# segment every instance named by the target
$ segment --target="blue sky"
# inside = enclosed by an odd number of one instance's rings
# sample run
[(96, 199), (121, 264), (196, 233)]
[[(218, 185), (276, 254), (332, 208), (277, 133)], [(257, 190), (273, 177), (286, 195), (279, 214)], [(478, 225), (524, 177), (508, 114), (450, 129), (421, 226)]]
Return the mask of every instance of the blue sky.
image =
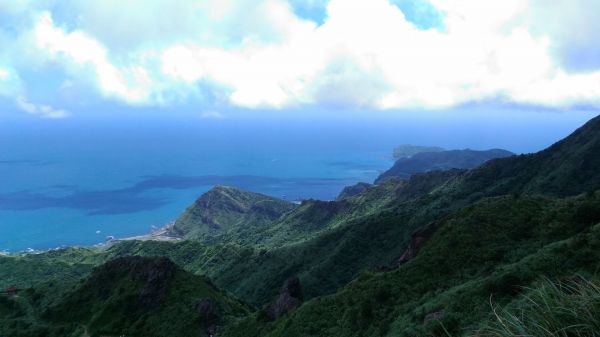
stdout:
[(600, 105), (600, 48), (598, 43), (600, 24), (593, 13), (600, 13), (600, 2), (592, 0), (516, 0), (494, 1), (470, 0), (172, 0), (87, 1), (78, 0), (0, 0), (0, 119), (18, 116), (41, 119), (56, 119), (125, 114), (191, 115), (200, 118), (219, 119), (243, 115), (352, 115), (359, 111), (362, 115), (431, 114), (433, 110), (460, 113), (460, 107), (468, 105), (519, 106), (521, 112), (597, 110)]

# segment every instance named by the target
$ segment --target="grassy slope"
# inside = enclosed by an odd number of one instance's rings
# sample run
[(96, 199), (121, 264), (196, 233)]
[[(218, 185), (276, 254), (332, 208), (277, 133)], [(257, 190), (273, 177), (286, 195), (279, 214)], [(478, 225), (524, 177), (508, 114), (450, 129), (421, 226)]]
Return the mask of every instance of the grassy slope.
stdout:
[(233, 187), (217, 186), (204, 194), (190, 206), (186, 210), (177, 220), (174, 227), (170, 230), (170, 234), (199, 240), (210, 243), (221, 242), (243, 241), (248, 233), (267, 225), (285, 213), (294, 209), (295, 205), (291, 203), (264, 195), (238, 189)]
[(597, 277), (590, 279), (579, 275), (570, 279), (558, 282), (545, 279), (532, 287), (526, 288), (524, 294), (502, 308), (492, 303), (493, 318), (482, 329), (477, 331), (478, 336), (493, 337), (517, 337), (526, 335), (540, 337), (562, 337), (577, 336), (596, 337), (600, 336), (600, 283)]

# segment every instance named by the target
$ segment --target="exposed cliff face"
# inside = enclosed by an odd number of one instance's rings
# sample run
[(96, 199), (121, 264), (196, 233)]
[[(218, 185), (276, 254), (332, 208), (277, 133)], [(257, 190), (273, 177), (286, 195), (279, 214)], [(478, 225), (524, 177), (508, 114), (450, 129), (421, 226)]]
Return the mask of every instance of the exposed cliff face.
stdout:
[(296, 277), (292, 277), (286, 280), (280, 291), (280, 293), (276, 300), (271, 304), (267, 310), (267, 317), (271, 320), (275, 320), (296, 308), (303, 302), (303, 295), (299, 279)]
[(426, 241), (431, 237), (437, 228), (439, 224), (435, 222), (433, 222), (419, 229), (412, 234), (410, 241), (407, 248), (398, 260), (395, 262), (394, 267), (398, 267), (403, 264), (411, 260), (416, 257), (421, 248), (425, 245)]
[(203, 298), (198, 301), (195, 306), (199, 316), (200, 320), (203, 324), (206, 332), (209, 337), (216, 336), (218, 329), (218, 325), (221, 320), (221, 316), (220, 309), (217, 302), (210, 298)]

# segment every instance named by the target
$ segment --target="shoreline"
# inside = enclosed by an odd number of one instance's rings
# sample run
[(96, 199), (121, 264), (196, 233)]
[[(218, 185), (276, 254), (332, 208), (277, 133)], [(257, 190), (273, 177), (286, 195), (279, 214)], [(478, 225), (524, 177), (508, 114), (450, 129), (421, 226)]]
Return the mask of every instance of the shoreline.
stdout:
[(57, 247), (39, 250), (30, 248), (24, 250), (12, 252), (8, 251), (0, 251), (0, 257), (7, 257), (32, 254), (41, 254), (54, 251), (64, 250), (70, 248), (91, 248), (106, 249), (121, 241), (180, 241), (181, 238), (169, 236), (167, 232), (174, 226), (175, 222), (174, 220), (164, 225), (164, 226), (152, 229), (149, 233), (135, 236), (120, 238), (116, 238), (112, 236), (108, 236), (104, 242), (88, 245), (65, 245)]
[(119, 242), (124, 241), (178, 241), (182, 239), (167, 235), (167, 233), (174, 225), (176, 221), (172, 221), (167, 224), (161, 227), (151, 230), (150, 233), (145, 234), (136, 236), (122, 238), (118, 238), (108, 237), (107, 241), (94, 246), (103, 247), (109, 247)]

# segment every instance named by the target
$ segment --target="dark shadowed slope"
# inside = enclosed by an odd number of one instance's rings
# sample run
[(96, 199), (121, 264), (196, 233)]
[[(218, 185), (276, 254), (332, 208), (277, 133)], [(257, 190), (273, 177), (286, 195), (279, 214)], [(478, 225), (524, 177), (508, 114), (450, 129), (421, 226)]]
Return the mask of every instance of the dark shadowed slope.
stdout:
[[(204, 277), (193, 275), (185, 271), (166, 258), (150, 258), (129, 256), (116, 259), (96, 267), (89, 277), (84, 279), (61, 296), (45, 304), (44, 298), (54, 296), (47, 287), (40, 287), (26, 291), (15, 304), (24, 309), (22, 315), (23, 324), (12, 327), (8, 325), (0, 329), (0, 334), (10, 336), (79, 336), (87, 334), (94, 336), (208, 336), (233, 319), (247, 314), (247, 308), (215, 287)], [(27, 323), (27, 318), (38, 314), (36, 325), (31, 326)], [(18, 322), (18, 318), (14, 318), (11, 322)]]

